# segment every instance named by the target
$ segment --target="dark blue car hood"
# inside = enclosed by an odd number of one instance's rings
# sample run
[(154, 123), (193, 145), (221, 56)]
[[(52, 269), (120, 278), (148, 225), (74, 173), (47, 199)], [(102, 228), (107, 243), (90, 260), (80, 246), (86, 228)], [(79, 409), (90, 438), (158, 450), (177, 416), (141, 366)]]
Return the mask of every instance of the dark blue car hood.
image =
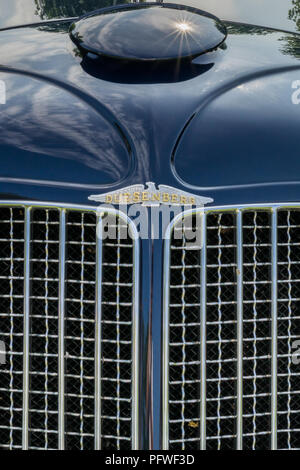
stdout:
[[(299, 32), (300, 26), (300, 8), (299, 1), (295, 0), (186, 0), (180, 0), (173, 2), (183, 5), (187, 5), (207, 11), (217, 16), (222, 19), (259, 25), (295, 32)], [(94, 10), (112, 5), (124, 3), (130, 3), (130, 1), (114, 0), (0, 0), (0, 27), (6, 27), (17, 26), (28, 23), (80, 16)]]
[[(228, 30), (228, 38), (221, 48), (181, 65), (179, 69), (170, 63), (158, 66), (105, 61), (97, 63), (82, 57), (69, 37), (70, 19), (0, 31), (0, 78), (7, 87), (7, 104), (0, 107), (0, 171), (1, 197), (86, 203), (89, 195), (148, 181), (169, 185), (210, 197), (218, 204), (296, 201), (300, 192), (300, 107), (292, 99), (297, 90), (293, 88), (300, 78), (300, 35), (271, 29), (270, 21), (266, 21), (268, 27), (246, 26), (247, 16), (233, 14), (230, 22), (227, 14), (225, 24)], [(32, 11), (33, 2), (11, 2), (11, 13), (4, 9), (2, 25), (19, 25), (20, 10), (13, 16), (15, 4), (27, 6), (26, 22), (74, 17), (107, 2), (54, 2), (36, 2)], [(207, 2), (197, 2), (197, 6), (207, 7)], [(281, 28), (288, 29), (286, 21)]]

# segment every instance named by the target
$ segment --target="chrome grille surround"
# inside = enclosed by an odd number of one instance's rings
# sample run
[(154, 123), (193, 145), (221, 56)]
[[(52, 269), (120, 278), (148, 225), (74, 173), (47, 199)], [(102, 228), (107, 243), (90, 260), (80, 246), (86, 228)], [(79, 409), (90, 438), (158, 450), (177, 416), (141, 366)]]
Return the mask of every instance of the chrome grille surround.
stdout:
[(196, 212), (188, 211), (178, 216), (168, 228), (165, 247), (165, 278), (163, 368), (163, 448), (172, 450), (211, 449), (300, 449), (300, 367), (293, 363), (293, 342), (300, 339), (300, 317), (299, 313), (300, 291), (300, 204), (268, 204), (268, 205), (207, 208), (201, 211), (201, 225), (203, 249), (187, 248), (184, 238), (176, 243), (173, 238), (174, 230), (183, 217), (190, 217)]
[[(108, 209), (100, 216), (92, 206), (73, 206), (42, 203), (1, 201), (0, 206), (0, 238), (1, 250), (0, 259), (2, 286), (0, 290), (0, 337), (6, 344), (7, 360), (5, 365), (0, 365), (0, 414), (0, 449), (62, 449), (66, 448), (87, 449), (101, 449), (138, 448), (138, 350), (139, 242), (134, 224), (120, 212)], [(102, 230), (103, 215), (113, 218), (118, 234), (123, 226), (132, 234), (124, 240), (102, 240), (96, 236), (96, 229)]]

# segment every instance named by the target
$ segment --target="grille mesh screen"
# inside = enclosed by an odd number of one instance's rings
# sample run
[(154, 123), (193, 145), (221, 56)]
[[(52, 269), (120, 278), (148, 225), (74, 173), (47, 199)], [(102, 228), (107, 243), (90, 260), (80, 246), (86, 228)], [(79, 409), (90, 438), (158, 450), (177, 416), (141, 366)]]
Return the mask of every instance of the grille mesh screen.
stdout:
[(297, 341), (297, 347), (299, 351), (300, 322), (300, 211), (280, 211), (278, 218), (279, 243), (278, 250), (278, 326), (279, 330), (278, 345), (278, 439), (281, 448), (291, 449), (300, 448), (300, 384), (299, 357), (292, 356), (296, 351), (294, 346)]
[[(99, 429), (102, 449), (130, 449), (133, 444), (133, 398), (132, 394), (134, 330), (134, 244), (127, 232), (127, 225), (114, 217), (107, 224), (116, 230), (116, 237), (102, 241), (100, 254), (96, 235), (97, 221), (94, 212), (66, 210), (64, 239), (65, 253), (65, 276), (62, 283), (61, 236), (61, 210), (48, 208), (31, 208), (30, 213), (30, 231), (26, 231), (25, 207), (0, 207), (0, 341), (4, 342), (7, 353), (5, 363), (0, 362), (0, 448), (21, 449), (28, 430), (28, 449), (57, 449), (61, 444), (61, 419), (64, 425), (63, 440), (67, 449), (93, 449)], [(278, 209), (276, 225), (271, 209), (244, 211), (209, 212), (206, 217), (205, 265), (202, 248), (189, 246), (187, 237), (171, 239), (169, 314), (169, 395), (168, 440), (170, 449), (196, 449), (204, 446), (209, 449), (234, 449), (241, 438), (244, 449), (269, 449), (276, 436), (279, 449), (300, 449), (300, 370), (295, 351), (300, 339), (300, 210)], [(98, 340), (95, 321), (97, 298), (97, 267), (101, 262), (101, 364), (101, 414), (95, 415), (95, 394), (98, 370), (95, 366), (95, 355)], [(64, 335), (61, 343), (60, 295), (63, 283)], [(61, 353), (64, 359), (63, 402), (59, 362)], [(242, 276), (242, 327), (240, 331), (239, 289)], [(202, 300), (204, 289), (206, 322), (201, 322)], [(243, 361), (239, 360), (237, 350), (242, 341)], [(29, 423), (27, 432), (23, 425), (26, 413)], [(239, 228), (242, 234), (242, 247), (238, 243)], [(205, 266), (206, 285), (201, 285)], [(271, 405), (277, 398), (277, 413)], [(29, 322), (28, 332), (24, 321), (27, 314)], [(27, 377), (29, 382), (27, 391), (23, 386)], [(274, 346), (279, 350), (274, 362)], [(205, 349), (201, 342), (205, 330)], [(239, 377), (242, 361), (242, 382)], [(25, 350), (27, 334), (29, 349)], [(206, 355), (203, 368), (203, 349)], [(30, 270), (25, 270), (28, 259)], [(25, 301), (28, 294), (29, 310)]]
[(271, 396), (271, 355), (272, 351), (271, 338), (271, 324), (272, 320), (271, 301), (271, 218), (269, 213), (264, 212), (246, 213), (244, 219), (244, 247), (243, 251), (244, 263), (244, 326), (243, 330), (244, 340), (244, 411), (243, 415), (244, 429), (244, 447), (252, 449), (268, 448), (270, 444)]
[[(66, 449), (91, 449), (95, 448), (96, 432), (100, 432), (101, 448), (106, 449), (130, 449), (133, 445), (132, 428), (133, 403), (132, 398), (134, 322), (134, 244), (128, 232), (128, 226), (118, 218), (112, 217), (107, 224), (116, 228), (116, 238), (102, 240), (100, 253), (96, 235), (97, 221), (94, 211), (66, 210), (64, 231), (62, 227), (61, 210), (45, 208), (30, 208), (30, 244), (26, 238), (25, 208), (0, 207), (0, 340), (4, 342), (7, 354), (5, 364), (0, 363), (0, 448), (17, 449), (26, 447), (24, 436), (28, 435), (28, 449), (56, 449), (60, 447), (62, 431), (60, 427), (63, 422), (63, 442)], [(97, 263), (101, 263), (99, 287), (101, 294), (101, 311), (100, 340), (96, 332), (97, 278)], [(101, 416), (95, 415), (96, 391), (96, 381), (100, 372)], [(29, 331), (25, 332), (26, 302), (26, 280), (29, 281)], [(98, 340), (101, 346), (101, 360), (98, 372), (95, 366), (96, 344)], [(63, 286), (63, 315), (64, 337), (61, 331), (60, 299), (61, 285)], [(26, 245), (30, 255), (29, 279), (25, 279)], [(62, 389), (59, 364), (62, 353), (64, 370)], [(65, 246), (65, 259), (61, 259), (61, 244)], [(23, 384), (28, 374), (29, 389), (25, 390)], [(28, 430), (24, 426), (24, 414), (28, 417)], [(26, 351), (25, 335), (28, 335), (29, 350)], [(28, 355), (28, 371), (23, 360)], [(66, 268), (62, 272), (62, 262)], [(60, 278), (65, 271), (64, 280)], [(63, 391), (63, 401), (60, 395)]]
[[(238, 259), (238, 211), (226, 212), (210, 212), (205, 216), (206, 230), (206, 243), (203, 249), (190, 246), (184, 236), (178, 241), (174, 231), (170, 244), (169, 342), (169, 369), (168, 392), (169, 409), (168, 426), (169, 449), (236, 449), (240, 438), (244, 449), (269, 449), (277, 437), (278, 449), (300, 449), (300, 366), (295, 363), (295, 342), (300, 339), (300, 317), (299, 313), (300, 285), (300, 212), (296, 210), (279, 210), (277, 225), (272, 222), (272, 210), (257, 210), (240, 213), (242, 241), (241, 259)], [(206, 318), (205, 326), (201, 324), (202, 298), (201, 280), (204, 268), (206, 276), (205, 292), (206, 296), (205, 308)], [(239, 308), (238, 299), (238, 283), (241, 276), (243, 289), (242, 298), (242, 329), (238, 329)], [(202, 357), (201, 334), (204, 330), (206, 357)], [(243, 352), (242, 361), (238, 360), (238, 342), (242, 343)], [(277, 338), (272, 335), (272, 326), (277, 321)], [(278, 400), (277, 414), (272, 404), (274, 397)], [(205, 266), (201, 267), (201, 256), (205, 249)], [(271, 245), (275, 233), (278, 247)], [(274, 344), (279, 350), (274, 361)], [(274, 362), (277, 366), (277, 375), (274, 368)], [(277, 418), (277, 429), (273, 426)], [(242, 331), (240, 339), (237, 331)]]
[[(102, 349), (103, 353), (102, 384), (102, 413), (103, 449), (115, 448), (120, 449), (131, 449), (131, 412), (132, 398), (131, 394), (132, 368), (132, 343), (131, 334), (132, 328), (133, 254), (132, 240), (126, 235), (127, 227), (120, 222), (116, 230), (116, 241), (112, 242), (109, 238), (104, 241), (103, 271), (104, 275), (103, 290), (103, 326)], [(109, 225), (114, 227), (114, 219)], [(110, 314), (114, 310), (114, 317)]]
[(95, 296), (96, 292), (95, 285), (96, 261), (96, 219), (94, 214), (72, 212), (67, 215), (66, 262), (66, 277), (65, 350), (66, 362), (65, 366), (66, 388), (66, 402), (65, 406), (66, 416), (66, 426), (65, 424), (67, 448), (93, 449), (94, 443), (94, 411), (95, 375), (94, 368), (95, 346)]
[(57, 367), (58, 349), (58, 302), (59, 270), (59, 213), (55, 210), (37, 210), (32, 213), (31, 236), (31, 291), (30, 298), (31, 302), (30, 323), (30, 373), (30, 387), (29, 404), (31, 446), (35, 448), (56, 448), (57, 444), (58, 424), (58, 371)]
[(19, 449), (22, 445), (22, 432), (23, 368), (23, 290), (24, 268), (24, 209), (17, 209), (7, 208), (1, 210), (0, 225), (1, 230), (0, 235), (0, 272), (1, 280), (0, 284), (1, 306), (0, 312), (1, 330), (1, 337), (9, 353), (6, 358), (6, 364), (0, 364), (0, 410), (1, 420), (0, 425), (1, 447)]

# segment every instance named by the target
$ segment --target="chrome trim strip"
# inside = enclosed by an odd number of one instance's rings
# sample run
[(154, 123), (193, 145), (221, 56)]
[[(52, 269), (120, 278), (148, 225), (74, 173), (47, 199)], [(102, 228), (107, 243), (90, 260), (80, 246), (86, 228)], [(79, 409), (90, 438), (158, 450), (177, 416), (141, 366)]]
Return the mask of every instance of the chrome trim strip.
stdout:
[(65, 446), (65, 423), (64, 419), (65, 411), (65, 342), (65, 263), (66, 241), (66, 210), (62, 209), (60, 213), (60, 232), (59, 251), (60, 249), (59, 258), (59, 324), (58, 328), (59, 332), (59, 450), (64, 450)]
[(133, 366), (132, 373), (132, 450), (139, 450), (139, 371), (139, 299), (139, 292), (140, 287), (139, 282), (140, 256), (139, 234), (134, 223), (127, 217), (126, 222), (130, 229), (132, 238), (134, 242), (134, 259), (133, 263), (134, 267), (133, 279), (134, 285), (133, 310), (132, 353), (132, 361)]
[(237, 275), (236, 273), (237, 281), (237, 450), (243, 450), (243, 214), (239, 209), (237, 212)]
[(266, 210), (277, 209), (291, 209), (295, 208), (300, 209), (300, 202), (295, 202), (293, 203), (275, 203), (257, 204), (253, 204), (248, 205), (246, 204), (238, 205), (212, 206), (207, 206), (203, 208), (195, 209), (190, 209), (178, 214), (171, 223), (176, 222), (182, 218), (183, 214), (186, 216), (194, 214), (200, 211), (204, 211), (206, 213), (210, 213), (225, 212), (227, 211), (231, 212), (239, 210), (244, 211)]
[(96, 251), (96, 297), (95, 320), (95, 450), (101, 450), (101, 340), (102, 334), (101, 330), (102, 312), (102, 254), (102, 237), (99, 236), (103, 229), (102, 219), (102, 215), (100, 214), (97, 219), (97, 227), (96, 234), (97, 232)]
[(201, 257), (201, 280), (200, 321), (201, 353), (200, 361), (201, 365), (201, 388), (200, 421), (201, 419), (200, 428), (200, 438), (201, 450), (206, 450), (206, 332), (206, 296), (207, 292), (206, 279), (207, 271), (206, 267), (207, 263), (207, 257), (206, 240), (207, 236), (206, 227), (207, 218), (205, 213), (202, 214), (202, 224), (201, 228), (202, 232), (202, 238), (201, 242), (202, 246)]
[(277, 370), (278, 366), (277, 361), (278, 348), (277, 337), (278, 326), (277, 309), (277, 280), (278, 276), (277, 269), (277, 242), (278, 238), (277, 231), (277, 209), (273, 209), (272, 214), (272, 393), (271, 406), (272, 428), (272, 450), (277, 450)]
[[(0, 202), (0, 206), (21, 207), (28, 207), (51, 208), (71, 210), (89, 211), (96, 212), (99, 207), (96, 205), (88, 205), (55, 203), (47, 201), (43, 202), (30, 201), (22, 200), (18, 201), (2, 200)], [(296, 202), (294, 203), (275, 203), (243, 205), (221, 206), (208, 206), (200, 209), (201, 211), (208, 212), (234, 211), (235, 210), (246, 210), (250, 211), (252, 210), (275, 209), (300, 208), (300, 202)], [(116, 210), (106, 208), (105, 213), (119, 214), (126, 219), (124, 220), (135, 227), (131, 220), (128, 217)], [(182, 216), (182, 214), (186, 215), (190, 215), (199, 211), (194, 209), (189, 209), (177, 215), (172, 222), (178, 222)]]
[(168, 228), (166, 233), (164, 257), (164, 284), (165, 288), (164, 290), (163, 333), (163, 356), (162, 371), (163, 375), (162, 384), (163, 388), (162, 395), (163, 393), (162, 400), (162, 450), (169, 450), (169, 305), (170, 265), (171, 243), (171, 235), (174, 224), (171, 223)]
[(29, 365), (30, 331), (30, 261), (31, 253), (30, 255), (31, 241), (31, 207), (27, 207), (25, 210), (25, 217), (24, 238), (25, 242), (24, 255), (24, 314), (23, 345), (23, 405), (22, 428), (22, 450), (28, 450), (29, 444), (29, 371), (30, 363)]

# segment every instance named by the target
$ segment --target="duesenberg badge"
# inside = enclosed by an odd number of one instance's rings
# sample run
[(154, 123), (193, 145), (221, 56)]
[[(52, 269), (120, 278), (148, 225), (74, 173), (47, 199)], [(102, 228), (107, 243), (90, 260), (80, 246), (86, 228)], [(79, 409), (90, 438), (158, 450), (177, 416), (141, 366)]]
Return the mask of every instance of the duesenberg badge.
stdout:
[(196, 195), (176, 189), (172, 187), (164, 185), (159, 185), (157, 190), (154, 182), (147, 182), (146, 185), (140, 184), (133, 185), (122, 189), (104, 194), (92, 195), (88, 198), (90, 200), (105, 204), (120, 205), (140, 204), (146, 207), (159, 207), (161, 204), (171, 206), (203, 206), (214, 201), (213, 199)]

